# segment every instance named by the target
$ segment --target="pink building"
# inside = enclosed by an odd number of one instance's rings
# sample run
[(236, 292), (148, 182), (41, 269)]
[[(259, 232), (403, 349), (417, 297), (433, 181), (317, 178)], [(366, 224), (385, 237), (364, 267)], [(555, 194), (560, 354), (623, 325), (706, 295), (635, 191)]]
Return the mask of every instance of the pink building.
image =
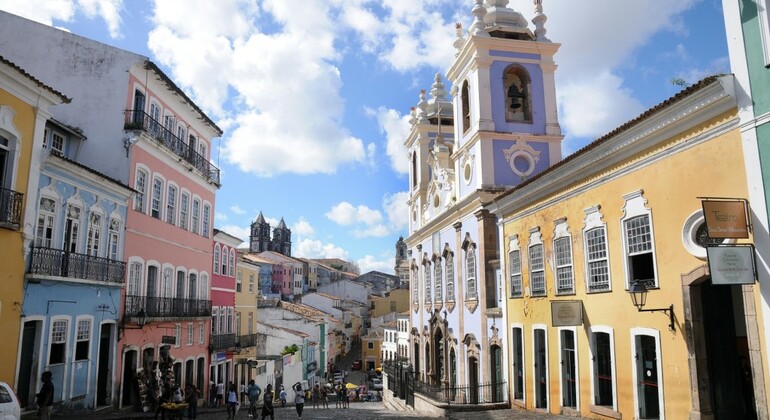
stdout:
[(227, 385), (234, 378), (233, 371), (233, 356), (236, 351), (236, 344), (238, 340), (235, 327), (241, 321), (234, 319), (235, 300), (237, 248), (243, 241), (224, 232), (214, 229), (213, 252), (213, 271), (211, 292), (212, 312), (212, 324), (210, 346), (211, 368), (210, 377), (211, 381)]
[(221, 130), (153, 63), (147, 61), (130, 67), (126, 100), (124, 147), (129, 157), (129, 183), (136, 191), (127, 216), (125, 250), (127, 262), (127, 277), (124, 300), (124, 326), (118, 348), (122, 349), (118, 369), (122, 376), (120, 406), (144, 403), (144, 396), (134, 387), (135, 379), (154, 369), (154, 362), (170, 362), (176, 375), (176, 382), (182, 385), (193, 384), (205, 390), (208, 386), (209, 351), (212, 309), (210, 280), (212, 271), (212, 233), (215, 193), (219, 186), (219, 170), (208, 161), (212, 138), (221, 136)]

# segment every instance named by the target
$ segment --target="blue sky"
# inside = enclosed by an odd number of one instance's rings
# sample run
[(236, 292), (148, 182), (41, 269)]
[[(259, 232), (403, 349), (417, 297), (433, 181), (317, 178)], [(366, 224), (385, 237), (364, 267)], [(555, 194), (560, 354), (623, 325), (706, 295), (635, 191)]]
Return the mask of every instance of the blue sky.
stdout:
[[(211, 158), (222, 170), (222, 187), (217, 195), (215, 227), (248, 241), (248, 227), (260, 211), (275, 225), (282, 217), (292, 230), (294, 255), (313, 258), (334, 257), (357, 262), (363, 272), (371, 270), (393, 272), (394, 242), (406, 232), (407, 160), (402, 142), (409, 128), (407, 118), (411, 106), (417, 105), (420, 88), (429, 89), (436, 72), (444, 73), (454, 57), (454, 21), (470, 27), (472, 0), (0, 0), (0, 9), (147, 56), (162, 67), (225, 131)], [(634, 1), (604, 0), (544, 0), (547, 36), (562, 45), (555, 58), (560, 122), (565, 135), (564, 156), (681, 90), (670, 81), (675, 77), (693, 83), (707, 75), (729, 71), (720, 0), (656, 0)], [(532, 0), (511, 0), (508, 6), (532, 19)]]

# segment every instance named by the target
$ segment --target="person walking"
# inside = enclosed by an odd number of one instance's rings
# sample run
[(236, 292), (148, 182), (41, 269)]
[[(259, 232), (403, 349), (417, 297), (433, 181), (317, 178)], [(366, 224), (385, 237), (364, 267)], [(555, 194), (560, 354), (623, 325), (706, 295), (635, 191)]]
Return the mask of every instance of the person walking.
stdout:
[(295, 407), (298, 415), (298, 419), (301, 420), (304, 404), (304, 392), (301, 383), (298, 382), (292, 387), (295, 392)]
[(328, 395), (326, 387), (321, 387), (321, 388), (319, 392), (320, 397), (322, 406), (323, 408), (327, 409), (329, 408), (328, 403)]
[(188, 415), (189, 419), (197, 419), (198, 389), (192, 384), (188, 384), (186, 392), (186, 400), (185, 400), (188, 405)]
[(224, 395), (225, 389), (224, 384), (220, 381), (217, 385), (216, 391), (217, 391), (215, 406), (216, 407), (218, 407), (224, 404)]
[(265, 420), (269, 416), (271, 420), (274, 420), (273, 397), (274, 398), (273, 388), (272, 384), (267, 384), (265, 391), (263, 408), (261, 414), (261, 420)]
[(312, 392), (312, 400), (313, 408), (317, 410), (320, 400), (320, 385), (316, 384)]
[(238, 396), (237, 390), (235, 385), (231, 383), (227, 396), (227, 405), (228, 419), (234, 419), (237, 412)]
[(54, 386), (52, 382), (52, 373), (49, 371), (45, 371), (42, 375), (43, 384), (39, 393), (36, 395), (37, 403), (40, 413), (40, 418), (43, 420), (49, 420), (54, 397)]
[(247, 389), (247, 393), (249, 401), (248, 417), (256, 418), (258, 416), (257, 413), (256, 406), (261, 393), (261, 388), (257, 385), (253, 379), (249, 381)]
[(282, 408), (285, 407), (287, 399), (287, 393), (284, 388), (283, 385), (281, 385), (279, 394), (279, 398), (281, 402), (281, 406)]

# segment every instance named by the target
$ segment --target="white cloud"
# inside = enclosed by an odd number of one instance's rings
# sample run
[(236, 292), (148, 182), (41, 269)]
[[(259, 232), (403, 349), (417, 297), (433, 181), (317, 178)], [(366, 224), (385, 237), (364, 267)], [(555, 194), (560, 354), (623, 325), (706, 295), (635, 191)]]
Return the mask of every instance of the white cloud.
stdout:
[(215, 219), (217, 222), (223, 222), (227, 221), (228, 218), (226, 214), (218, 212), (215, 212)]
[(122, 9), (123, 0), (4, 0), (0, 0), (0, 9), (47, 25), (52, 25), (54, 20), (59, 20), (65, 22), (72, 22), (78, 12), (83, 13), (88, 19), (101, 18), (106, 23), (111, 37), (116, 38), (120, 36), (120, 26), (121, 22), (120, 13)]
[(341, 202), (335, 206), (328, 212), (324, 215), (329, 219), (340, 225), (345, 226), (361, 223), (369, 226), (377, 224), (382, 221), (382, 214), (377, 210), (370, 209), (369, 207), (363, 205), (355, 206), (347, 202)]
[(248, 247), (248, 243), (249, 239), (250, 231), (249, 227), (243, 227), (235, 225), (225, 225), (216, 228), (243, 241), (238, 247)]
[(235, 214), (242, 215), (246, 213), (246, 210), (242, 209), (241, 207), (237, 205), (234, 205), (230, 207), (230, 211)]
[(411, 127), (409, 123), (410, 114), (401, 115), (395, 110), (381, 107), (376, 110), (367, 108), (365, 111), (369, 115), (375, 117), (382, 133), (386, 135), (386, 153), (390, 160), (391, 167), (393, 171), (399, 174), (408, 174), (409, 168), (409, 161), (407, 155), (407, 151), (404, 142), (409, 134)]
[(305, 239), (298, 242), (295, 247), (293, 254), (298, 257), (303, 258), (334, 258), (347, 259), (348, 255), (347, 251), (331, 243), (325, 243), (319, 240)]
[(385, 196), (383, 200), (383, 206), (392, 230), (396, 231), (400, 230), (404, 230), (408, 227), (409, 213), (407, 203), (409, 193), (405, 191), (403, 192), (398, 192), (392, 195)]
[(315, 234), (315, 230), (309, 222), (303, 218), (300, 218), (300, 220), (291, 226), (292, 234), (297, 234), (301, 238), (303, 237), (308, 238), (312, 238)]
[(357, 260), (358, 265), (362, 274), (371, 271), (378, 271), (390, 274), (394, 273), (395, 260), (394, 257), (387, 258), (380, 260), (375, 257), (370, 255), (367, 255), (362, 258)]
[(120, 35), (120, 29), (121, 19), (120, 14), (122, 7), (122, 0), (77, 0), (83, 12), (88, 18), (100, 17), (106, 22), (111, 38), (118, 38)]

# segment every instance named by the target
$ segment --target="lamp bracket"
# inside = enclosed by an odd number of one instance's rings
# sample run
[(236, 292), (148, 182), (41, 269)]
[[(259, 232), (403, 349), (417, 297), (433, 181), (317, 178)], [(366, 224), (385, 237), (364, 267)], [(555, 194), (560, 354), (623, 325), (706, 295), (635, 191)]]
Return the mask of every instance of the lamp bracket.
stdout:
[(644, 309), (638, 308), (638, 312), (663, 312), (668, 314), (670, 319), (669, 330), (674, 331), (675, 329), (673, 303), (668, 308), (664, 308)]

